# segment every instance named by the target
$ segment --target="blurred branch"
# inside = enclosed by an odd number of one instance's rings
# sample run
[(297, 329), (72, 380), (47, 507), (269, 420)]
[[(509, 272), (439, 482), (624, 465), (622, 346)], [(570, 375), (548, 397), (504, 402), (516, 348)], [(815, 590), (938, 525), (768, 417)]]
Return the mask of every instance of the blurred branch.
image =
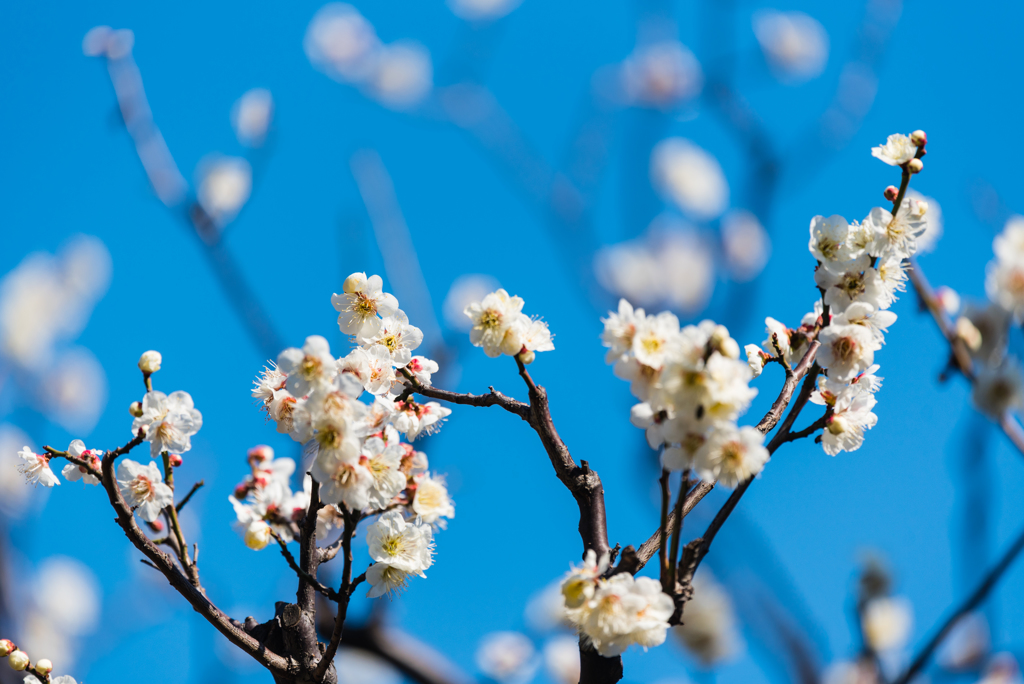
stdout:
[(129, 48), (115, 51), (107, 50), (103, 53), (124, 125), (134, 144), (136, 152), (157, 197), (173, 214), (187, 222), (189, 232), (199, 239), (209, 263), (226, 297), (255, 345), (267, 358), (274, 358), (284, 345), (268, 315), (244, 277), (241, 269), (220, 240), (221, 229), (198, 203), (188, 197), (188, 187), (154, 119), (146, 96), (140, 71)]
[(1024, 530), (1022, 530), (1005, 554), (987, 574), (975, 590), (942, 624), (931, 639), (912, 661), (910, 666), (892, 684), (907, 684), (923, 669), (934, 652), (961, 618), (975, 609), (982, 603), (1024, 548)]

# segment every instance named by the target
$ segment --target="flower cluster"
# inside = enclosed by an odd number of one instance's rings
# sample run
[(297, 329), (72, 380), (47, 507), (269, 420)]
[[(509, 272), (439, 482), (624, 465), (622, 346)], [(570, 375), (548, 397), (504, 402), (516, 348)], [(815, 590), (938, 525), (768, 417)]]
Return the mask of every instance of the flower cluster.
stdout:
[(662, 591), (659, 581), (645, 577), (635, 577), (627, 572), (615, 574), (608, 578), (602, 577), (608, 566), (607, 556), (599, 560), (591, 549), (580, 566), (573, 567), (562, 582), (562, 591), (567, 619), (603, 657), (619, 656), (633, 643), (646, 648), (659, 645), (665, 641), (670, 619), (675, 609), (673, 599)]
[(760, 472), (768, 457), (761, 432), (752, 427), (737, 427), (736, 420), (748, 407), (758, 390), (749, 387), (753, 374), (748, 364), (739, 359), (739, 347), (726, 328), (711, 321), (681, 327), (676, 316), (667, 312), (651, 316), (622, 299), (617, 312), (611, 312), (604, 322), (603, 344), (609, 348), (605, 361), (614, 365), (615, 375), (631, 383), (631, 392), (642, 402), (631, 409), (632, 424), (645, 430), (651, 448), (660, 449), (662, 466), (670, 471), (696, 469), (703, 477), (733, 487)]
[(485, 296), (480, 302), (473, 302), (466, 307), (464, 313), (471, 320), (470, 338), (472, 345), (482, 347), (488, 357), (497, 357), (502, 355), (517, 356), (525, 365), (533, 362), (536, 352), (554, 350), (552, 335), (545, 322), (522, 313), (524, 302), (522, 298), (510, 295), (502, 288)]
[[(344, 280), (343, 292), (332, 297), (340, 328), (357, 346), (346, 356), (335, 360), (324, 337), (309, 336), (302, 348), (288, 348), (256, 380), (253, 394), (281, 432), (306, 445), (314, 457), (308, 473), (320, 484), (319, 497), (326, 506), (317, 513), (320, 537), (345, 524), (345, 509), (359, 517), (385, 512), (370, 529), (382, 539), (398, 539), (370, 552), (376, 563), (367, 573), (373, 597), (403, 588), (409, 575), (421, 575), (432, 560), (432, 527), (443, 527), (455, 513), (444, 479), (428, 472), (427, 456), (401, 440), (403, 434), (410, 441), (437, 430), (451, 410), (435, 402), (419, 403), (403, 392), (408, 386), (429, 386), (438, 363), (413, 353), (424, 339), (421, 330), (411, 325), (394, 296), (383, 291), (381, 277), (357, 273)], [(288, 484), (296, 465), (288, 459), (274, 459), (272, 449), (261, 445), (248, 452), (251, 472), (230, 497), (246, 544), (257, 550), (267, 546), (273, 529), (286, 543), (294, 538), (295, 525), (308, 506), (311, 481), (307, 480), (303, 493), (292, 493)], [(414, 562), (404, 556), (391, 558), (415, 536), (423, 550)], [(372, 398), (372, 403), (359, 401), (365, 390)]]

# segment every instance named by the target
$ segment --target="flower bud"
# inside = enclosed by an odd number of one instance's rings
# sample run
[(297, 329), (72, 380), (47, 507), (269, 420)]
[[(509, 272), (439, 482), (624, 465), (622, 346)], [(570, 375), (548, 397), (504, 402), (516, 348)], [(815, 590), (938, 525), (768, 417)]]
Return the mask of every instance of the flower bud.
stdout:
[(367, 277), (365, 273), (353, 273), (344, 280), (343, 287), (343, 291), (346, 293), (351, 294), (362, 290), (367, 282)]
[(915, 174), (921, 172), (923, 169), (923, 163), (920, 158), (915, 158), (910, 160), (907, 164), (907, 168), (910, 173)]
[(927, 142), (927, 138), (926, 133), (922, 130), (916, 130), (910, 134), (910, 139), (913, 144), (919, 147), (925, 146)]
[(161, 353), (151, 350), (143, 353), (139, 359), (138, 366), (142, 372), (148, 375), (156, 372), (160, 370), (162, 359)]
[(168, 462), (170, 466), (175, 467), (181, 466), (183, 461), (181, 455), (177, 454), (169, 454), (168, 458)]
[(249, 487), (248, 483), (243, 482), (236, 486), (233, 493), (234, 497), (240, 501), (246, 498), (249, 492)]
[(8, 657), (8, 662), (11, 668), (17, 671), (21, 671), (26, 669), (30, 661), (29, 656), (24, 652), (20, 650), (14, 650)]
[(156, 532), (161, 532), (164, 530), (164, 526), (163, 522), (158, 519), (151, 522), (146, 523), (148, 527), (152, 530)]
[(535, 359), (535, 352), (532, 350), (527, 350), (519, 353), (519, 358), (524, 365), (528, 365), (532, 363)]
[(826, 428), (832, 435), (839, 435), (847, 431), (848, 426), (846, 418), (838, 415), (832, 415), (828, 421)]
[(740, 351), (738, 344), (732, 337), (725, 339), (719, 347), (720, 353), (724, 356), (731, 359), (739, 359)]
[(0, 657), (5, 657), (13, 651), (15, 650), (15, 645), (10, 640), (6, 639), (0, 639)]
[(947, 286), (941, 286), (936, 289), (936, 297), (942, 307), (948, 315), (953, 316), (959, 311), (961, 304), (961, 298), (957, 292)]
[(886, 200), (890, 201), (894, 201), (898, 195), (898, 187), (891, 185), (886, 187), (884, 191), (884, 196)]
[(981, 348), (983, 340), (982, 334), (969, 318), (962, 316), (956, 322), (956, 330), (957, 336), (961, 338), (969, 349), (973, 352), (977, 352)]
[(269, 525), (263, 521), (254, 521), (246, 530), (244, 537), (244, 542), (250, 549), (257, 550), (262, 550), (268, 545), (271, 538)]
[(258, 445), (248, 450), (247, 454), (250, 465), (253, 465), (267, 461), (273, 460), (274, 456), (274, 451), (272, 447), (265, 445)]
[(149, 429), (149, 425), (144, 424), (139, 427), (138, 433), (140, 433), (145, 437), (148, 433)]
[(137, 418), (143, 416), (143, 411), (141, 402), (135, 401), (130, 404), (129, 411), (132, 416)]
[(46, 659), (39, 659), (34, 668), (35, 671), (41, 674), (46, 675), (53, 671), (53, 666), (50, 660)]

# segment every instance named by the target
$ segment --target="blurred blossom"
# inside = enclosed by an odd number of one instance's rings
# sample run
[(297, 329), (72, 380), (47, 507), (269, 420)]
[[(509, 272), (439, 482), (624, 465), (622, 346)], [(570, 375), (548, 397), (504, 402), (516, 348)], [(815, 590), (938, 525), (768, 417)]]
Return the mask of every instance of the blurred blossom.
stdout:
[(837, 661), (829, 666), (825, 671), (821, 680), (823, 684), (874, 684), (878, 683), (877, 671), (873, 663), (862, 661)]
[(664, 200), (673, 202), (683, 211), (700, 220), (708, 220), (717, 217), (727, 208), (729, 199), (729, 188), (721, 167), (716, 158), (690, 141), (682, 138), (668, 138), (658, 143), (652, 153), (650, 171), (651, 181)]
[(989, 653), (991, 646), (990, 630), (986, 619), (982, 613), (972, 612), (959, 619), (955, 624), (939, 648), (936, 657), (937, 662), (945, 669), (955, 671), (974, 669), (980, 666)]
[(480, 301), (488, 294), (498, 289), (500, 286), (497, 280), (490, 276), (481, 274), (466, 274), (458, 277), (452, 284), (443, 304), (443, 313), (445, 321), (452, 329), (460, 331), (468, 331), (472, 326), (472, 321), (465, 315), (464, 310), (469, 304)]
[(10, 424), (0, 422), (0, 513), (12, 518), (19, 518), (26, 512), (25, 505), (32, 488), (28, 486), (23, 475), (17, 471), (17, 467), (21, 462), (17, 454), (23, 447), (28, 446), (35, 452), (36, 448), (26, 434), (18, 428)]
[(74, 656), (75, 640), (93, 631), (98, 623), (100, 614), (100, 592), (98, 580), (88, 566), (73, 558), (62, 556), (54, 556), (45, 560), (39, 568), (33, 582), (31, 595), (32, 607), (25, 609), (24, 637), (18, 642), (30, 653), (43, 653), (50, 659), (61, 664), (62, 668), (70, 669)]
[(404, 680), (395, 669), (379, 658), (365, 651), (357, 649), (340, 649), (336, 660), (337, 684), (399, 684)]
[(972, 354), (976, 360), (987, 366), (994, 366), (1000, 364), (1006, 353), (1010, 320), (1010, 314), (1002, 307), (994, 303), (968, 302), (963, 308), (963, 316), (968, 319), (981, 335), (981, 346), (976, 350), (972, 350)]
[(546, 632), (562, 626), (569, 628), (565, 613), (565, 601), (561, 589), (561, 582), (554, 582), (530, 597), (524, 612), (524, 617), (527, 624), (533, 631)]
[(984, 675), (978, 684), (1020, 684), (1022, 681), (1019, 665), (1013, 654), (1009, 653), (1000, 653), (995, 655), (985, 669)]
[(47, 407), (47, 416), (71, 432), (88, 434), (95, 426), (105, 407), (107, 396), (107, 389), (105, 373), (100, 363), (88, 349), (77, 347), (65, 352), (59, 357), (55, 365), (47, 371), (42, 386), (44, 401)]
[(637, 105), (669, 108), (682, 101), (698, 96), (703, 86), (703, 74), (700, 64), (689, 49), (677, 41), (666, 41), (637, 47), (621, 66), (622, 87), (628, 102)]
[(780, 81), (789, 84), (799, 84), (819, 76), (826, 66), (829, 49), (828, 35), (821, 23), (803, 12), (785, 12), (769, 9), (756, 12), (753, 17), (753, 29), (772, 71)]
[(460, 18), (469, 21), (492, 21), (507, 15), (520, 5), (522, 0), (448, 0), (447, 4), (453, 13)]
[(376, 64), (373, 75), (368, 85), (369, 93), (382, 104), (393, 109), (405, 109), (413, 107), (423, 100), (433, 89), (433, 70), (430, 54), (425, 47), (415, 41), (399, 41), (382, 47), (377, 54)]
[(134, 44), (134, 35), (132, 31), (127, 29), (113, 30), (110, 26), (101, 25), (89, 30), (84, 38), (82, 43), (83, 53), (87, 56), (95, 57), (104, 56), (111, 59), (121, 59), (130, 53)]
[(694, 591), (693, 598), (685, 605), (681, 625), (674, 630), (689, 652), (705, 667), (710, 667), (733, 657), (739, 653), (743, 645), (736, 623), (736, 618), (732, 601), (722, 586), (705, 570), (694, 577), (693, 587)]
[(18, 642), (19, 646), (30, 653), (44, 653), (49, 660), (60, 663), (60, 667), (65, 670), (71, 669), (75, 661), (75, 655), (74, 640), (65, 632), (61, 629), (59, 624), (36, 612), (29, 611), (21, 626), (22, 632)]
[(739, 282), (747, 282), (757, 277), (768, 262), (771, 252), (771, 242), (768, 234), (754, 214), (745, 210), (731, 210), (724, 216), (721, 226), (722, 243), (725, 263), (733, 279)]
[(233, 106), (231, 116), (232, 125), (235, 131), (237, 138), (242, 145), (253, 147), (258, 147), (263, 144), (273, 116), (273, 99), (270, 91), (263, 88), (255, 88), (246, 92)]
[(561, 635), (548, 640), (543, 647), (543, 657), (545, 669), (548, 676), (556, 684), (578, 684), (580, 677), (580, 659), (578, 638), (573, 636)]
[(198, 167), (198, 180), (197, 199), (200, 205), (218, 226), (224, 226), (232, 221), (249, 198), (252, 184), (252, 172), (249, 162), (239, 157), (214, 156), (203, 160)]
[(304, 48), (308, 58), (315, 67), (337, 80), (352, 83), (362, 82), (371, 73), (373, 57), (381, 45), (373, 27), (353, 6), (343, 3), (330, 3), (321, 8), (311, 20), (304, 39)]
[(925, 196), (913, 189), (908, 189), (906, 195), (910, 199), (918, 202), (918, 214), (924, 209), (922, 218), (925, 224), (924, 232), (916, 238), (918, 252), (921, 253), (933, 251), (938, 241), (942, 237), (943, 231), (942, 208), (934, 198)]
[(531, 640), (522, 633), (509, 631), (489, 633), (482, 638), (476, 652), (476, 663), (480, 670), (491, 679), (508, 684), (515, 683), (524, 683), (531, 680), (537, 668), (536, 654)]
[(714, 251), (708, 239), (688, 224), (670, 219), (660, 218), (654, 221), (646, 236), (639, 239), (602, 248), (595, 257), (595, 269), (599, 281), (609, 292), (625, 298), (635, 305), (649, 308), (659, 305), (667, 305), (684, 313), (696, 313), (706, 305), (713, 291), (715, 274), (714, 265)]
[(40, 252), (29, 255), (0, 281), (0, 354), (15, 365), (30, 371), (39, 371), (51, 362), (57, 344), (74, 339), (82, 332), (97, 301), (106, 293), (111, 278), (111, 258), (105, 246), (97, 237), (77, 236), (67, 242), (55, 256)]
[(902, 597), (879, 597), (872, 599), (864, 606), (861, 619), (863, 635), (866, 642), (873, 650), (881, 652), (900, 649), (907, 643), (912, 625), (912, 609), (909, 601)]

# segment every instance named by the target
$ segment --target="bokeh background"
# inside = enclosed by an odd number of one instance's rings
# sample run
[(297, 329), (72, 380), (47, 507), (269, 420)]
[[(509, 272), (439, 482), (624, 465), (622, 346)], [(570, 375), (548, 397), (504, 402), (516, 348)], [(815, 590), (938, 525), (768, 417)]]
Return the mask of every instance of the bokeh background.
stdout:
[[(534, 377), (548, 388), (558, 429), (576, 458), (589, 460), (605, 480), (611, 542), (639, 545), (657, 526), (656, 458), (627, 419), (632, 397), (603, 361), (600, 318), (622, 293), (653, 310), (674, 309), (688, 323), (708, 317), (727, 324), (740, 344), (762, 342), (765, 315), (795, 325), (816, 299), (806, 229), (813, 214), (865, 217), (899, 173), (869, 156), (889, 133), (926, 129), (929, 154), (913, 186), (940, 204), (944, 233), (921, 263), (933, 282), (982, 300), (992, 238), (1021, 203), (1016, 79), (1023, 56), (1020, 4), (876, 0), (842, 3), (637, 0), (611, 3), (394, 0), (326, 10), (318, 3), (6, 4), (0, 11), (3, 239), (0, 257), (3, 354), (0, 358), (0, 505), (4, 634), (46, 645), (58, 668), (88, 682), (143, 677), (149, 682), (272, 681), (188, 608), (118, 533), (102, 492), (66, 482), (55, 490), (28, 489), (14, 469), (22, 444), (64, 446), (75, 437), (108, 449), (130, 438), (127, 406), (143, 393), (135, 361), (146, 348), (163, 352), (156, 388), (190, 391), (205, 419), (176, 480), (206, 480), (184, 519), (211, 598), (233, 617), (267, 619), (296, 583), (277, 551), (250, 552), (233, 530), (228, 494), (246, 471), (245, 450), (260, 442), (297, 457), (297, 446), (275, 432), (248, 394), (253, 378), (269, 357), (315, 333), (328, 337), (337, 356), (348, 350), (329, 300), (350, 271), (378, 272), (426, 337), (423, 352), (442, 363), (436, 385), (525, 395), (510, 359), (491, 360), (469, 343), (454, 308), (480, 284), (500, 283), (550, 323), (557, 349), (534, 364)], [(964, 381), (938, 382), (948, 351), (910, 292), (892, 309), (900, 316), (880, 354), (879, 422), (859, 451), (830, 458), (808, 439), (782, 448), (726, 526), (707, 564), (731, 594), (744, 641), (732, 658), (709, 672), (678, 641), (625, 656), (626, 681), (754, 683), (793, 680), (790, 633), (821, 669), (860, 648), (851, 602), (859, 566), (869, 554), (884, 558), (915, 620), (903, 660), (1024, 524), (1024, 472), (1020, 455), (972, 408)], [(526, 633), (539, 651), (554, 632), (523, 615), (529, 601), (580, 557), (574, 501), (554, 477), (533, 432), (505, 412), (457, 407), (443, 430), (423, 443), (434, 467), (448, 474), (458, 517), (437, 539), (437, 565), (386, 608), (383, 619), (441, 652), (469, 676), (481, 678), (474, 655), (484, 634), (507, 629)], [(986, 607), (993, 651), (1016, 653), (1024, 647), (1024, 568), (1009, 571)], [(253, 87), (270, 91), (274, 117), (261, 141), (258, 106), (239, 137), (232, 125), (232, 108)], [(345, 652), (344, 681), (401, 681), (397, 674)], [(755, 423), (781, 386), (781, 373), (770, 367), (746, 422)], [(697, 531), (725, 497), (717, 491), (686, 522)], [(381, 43), (372, 59), (361, 51), (368, 25)], [(83, 52), (83, 37), (98, 24), (134, 32), (92, 35)], [(972, 681), (979, 675), (935, 672), (935, 680)], [(350, 612), (364, 620), (371, 604), (361, 599)], [(541, 665), (535, 681), (554, 681)]]

